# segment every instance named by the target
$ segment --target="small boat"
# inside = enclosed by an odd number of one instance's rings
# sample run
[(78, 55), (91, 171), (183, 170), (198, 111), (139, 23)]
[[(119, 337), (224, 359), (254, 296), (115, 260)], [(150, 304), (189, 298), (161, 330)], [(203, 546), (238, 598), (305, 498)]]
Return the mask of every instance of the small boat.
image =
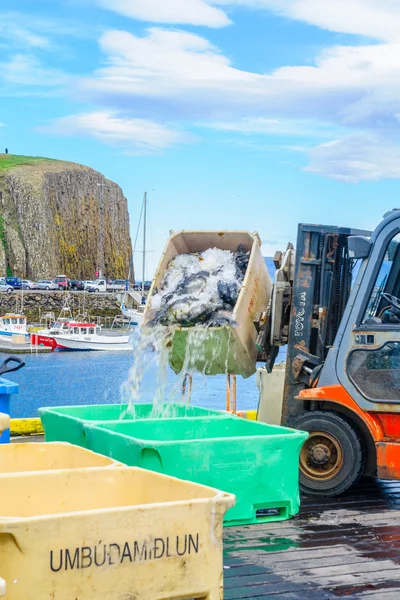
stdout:
[(69, 335), (69, 329), (67, 329), (67, 324), (78, 324), (84, 322), (90, 317), (85, 313), (79, 313), (73, 316), (70, 304), (70, 296), (67, 295), (59, 315), (56, 320), (54, 313), (48, 313), (43, 315), (44, 325), (43, 329), (31, 330), (30, 334), (31, 340), (31, 344), (35, 346), (43, 346), (50, 347), (53, 351), (57, 346), (55, 336), (67, 332)]
[(120, 351), (131, 349), (130, 338), (131, 333), (117, 333), (115, 330), (103, 331), (101, 327), (93, 323), (79, 323), (71, 322), (66, 324), (62, 331), (54, 336), (55, 341), (57, 346), (57, 350), (87, 350), (98, 351), (103, 350)]
[(67, 324), (74, 323), (73, 319), (67, 318), (58, 318), (50, 327), (33, 332), (30, 334), (31, 338), (31, 343), (36, 346), (46, 346), (51, 348), (54, 350), (57, 346), (55, 338), (56, 334), (62, 333), (66, 331), (69, 332), (67, 328)]
[(136, 309), (126, 307), (124, 303), (121, 306), (121, 311), (123, 316), (129, 318), (130, 320), (130, 325), (132, 325), (136, 326), (140, 325), (143, 318), (144, 310), (144, 306), (142, 309), (141, 307)]
[(0, 340), (5, 341), (12, 342), (12, 337), (15, 335), (20, 336), (24, 336), (26, 342), (29, 343), (30, 339), (29, 334), (27, 330), (27, 320), (24, 315), (11, 313), (8, 313), (0, 317)]

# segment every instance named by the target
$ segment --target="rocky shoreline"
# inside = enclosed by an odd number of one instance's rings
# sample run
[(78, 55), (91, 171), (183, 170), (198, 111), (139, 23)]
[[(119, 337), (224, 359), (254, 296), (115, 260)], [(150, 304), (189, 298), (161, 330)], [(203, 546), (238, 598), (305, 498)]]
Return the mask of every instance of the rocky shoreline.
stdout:
[(10, 294), (0, 293), (0, 312), (3, 314), (11, 312), (16, 312), (25, 314), (30, 322), (34, 321), (38, 322), (47, 313), (54, 313), (56, 317), (59, 315), (68, 297), (68, 304), (74, 316), (79, 313), (86, 313), (93, 317), (97, 316), (106, 317), (112, 317), (122, 314), (115, 294), (91, 294), (80, 292), (55, 292), (37, 291), (24, 292), (16, 291)]

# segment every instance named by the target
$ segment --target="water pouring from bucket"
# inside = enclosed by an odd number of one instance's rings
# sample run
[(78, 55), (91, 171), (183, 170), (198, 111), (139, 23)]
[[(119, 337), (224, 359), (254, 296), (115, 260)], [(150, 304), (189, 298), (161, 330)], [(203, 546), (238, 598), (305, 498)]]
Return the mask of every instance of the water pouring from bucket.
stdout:
[(183, 231), (172, 235), (168, 241), (157, 270), (149, 296), (144, 317), (144, 325), (151, 325), (154, 320), (169, 329), (171, 348), (169, 359), (171, 366), (176, 373), (180, 373), (185, 364), (188, 346), (195, 345), (196, 349), (190, 360), (195, 371), (210, 375), (227, 373), (241, 375), (246, 378), (255, 373), (257, 353), (257, 331), (254, 322), (258, 314), (266, 311), (271, 297), (272, 283), (261, 250), (261, 243), (258, 234), (244, 231), (209, 231)]
[(204, 231), (184, 231), (172, 235), (168, 241), (160, 261), (149, 295), (135, 350), (135, 361), (128, 382), (124, 389), (131, 403), (141, 400), (145, 372), (151, 366), (156, 366), (157, 380), (155, 407), (164, 403), (168, 364), (178, 376), (174, 392), (181, 390), (186, 374), (196, 372), (206, 375), (228, 374), (249, 377), (256, 371), (257, 346), (257, 333), (255, 322), (258, 315), (266, 311), (271, 297), (272, 283), (260, 248), (261, 244), (259, 236), (245, 231), (208, 232)]

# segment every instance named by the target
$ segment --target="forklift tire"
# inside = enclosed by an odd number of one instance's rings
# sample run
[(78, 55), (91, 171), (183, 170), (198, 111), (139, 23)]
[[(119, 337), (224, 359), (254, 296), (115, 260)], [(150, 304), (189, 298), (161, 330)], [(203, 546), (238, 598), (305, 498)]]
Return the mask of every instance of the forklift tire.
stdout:
[(300, 455), (300, 488), (305, 494), (323, 496), (336, 496), (342, 494), (358, 481), (364, 472), (365, 458), (362, 442), (358, 433), (352, 426), (350, 422), (336, 413), (324, 411), (312, 411), (301, 414), (290, 423), (290, 427), (309, 432), (310, 436), (303, 445)]

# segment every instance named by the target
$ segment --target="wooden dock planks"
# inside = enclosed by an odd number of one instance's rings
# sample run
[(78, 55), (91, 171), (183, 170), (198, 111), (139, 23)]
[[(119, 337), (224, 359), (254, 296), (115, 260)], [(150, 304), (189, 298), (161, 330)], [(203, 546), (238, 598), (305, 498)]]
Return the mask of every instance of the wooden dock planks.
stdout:
[(246, 527), (226, 528), (224, 539), (224, 550), (225, 600), (256, 599), (270, 598), (274, 600), (319, 600), (332, 599), (400, 600), (400, 482), (380, 482), (372, 480), (365, 480), (345, 496), (340, 498), (323, 498), (309, 497), (303, 498), (300, 515), (292, 520)]

